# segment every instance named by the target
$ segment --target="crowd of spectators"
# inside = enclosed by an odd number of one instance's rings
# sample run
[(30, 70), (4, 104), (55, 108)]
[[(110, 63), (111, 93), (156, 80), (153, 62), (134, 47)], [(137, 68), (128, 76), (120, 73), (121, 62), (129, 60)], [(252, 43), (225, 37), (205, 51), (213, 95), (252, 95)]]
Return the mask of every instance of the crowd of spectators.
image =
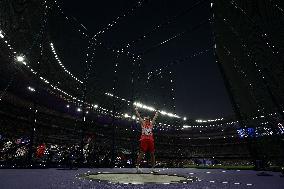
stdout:
[[(61, 167), (70, 168), (86, 166), (89, 167), (134, 167), (139, 150), (139, 130), (135, 124), (124, 121), (117, 121), (113, 123), (108, 119), (101, 117), (95, 122), (87, 123), (84, 126), (78, 118), (59, 114), (50, 110), (39, 109), (37, 116), (37, 122), (33, 124), (33, 110), (27, 111), (9, 106), (10, 110), (6, 109), (5, 113), (0, 111), (0, 167)], [(177, 167), (221, 165), (249, 165), (253, 162), (251, 145), (247, 140), (234, 138), (210, 139), (194, 139), (189, 137), (182, 131), (176, 131), (155, 131), (155, 138), (157, 167)], [(148, 166), (150, 157), (146, 156), (143, 166)]]

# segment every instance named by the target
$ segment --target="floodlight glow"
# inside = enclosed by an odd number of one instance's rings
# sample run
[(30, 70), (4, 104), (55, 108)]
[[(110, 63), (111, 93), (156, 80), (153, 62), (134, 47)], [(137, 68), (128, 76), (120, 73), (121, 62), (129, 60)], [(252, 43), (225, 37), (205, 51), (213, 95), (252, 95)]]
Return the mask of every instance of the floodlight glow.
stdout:
[(168, 116), (173, 117), (174, 117), (174, 114), (170, 113), (167, 113)]
[(32, 92), (35, 92), (35, 88), (28, 86), (28, 90)]
[(81, 108), (77, 108), (77, 111), (80, 112), (83, 110)]
[(168, 113), (164, 111), (159, 112), (163, 115), (166, 115)]
[(129, 118), (130, 117), (127, 113), (125, 114), (124, 115), (125, 118)]
[(4, 38), (4, 34), (2, 30), (0, 30), (0, 38), (4, 39), (2, 38)]
[(22, 62), (23, 63), (25, 59), (24, 56), (20, 55), (18, 55), (17, 57), (16, 55), (16, 59), (18, 62)]
[[(153, 107), (145, 105), (139, 102), (134, 102), (133, 105), (140, 108), (151, 111), (155, 111), (157, 110)], [(170, 117), (181, 118), (177, 115), (172, 113), (170, 113), (163, 111), (159, 111), (162, 115), (166, 115)]]
[(196, 122), (201, 123), (214, 122), (221, 121), (225, 119), (223, 118), (218, 118), (220, 119), (208, 120), (204, 120), (198, 119), (200, 120), (195, 120)]

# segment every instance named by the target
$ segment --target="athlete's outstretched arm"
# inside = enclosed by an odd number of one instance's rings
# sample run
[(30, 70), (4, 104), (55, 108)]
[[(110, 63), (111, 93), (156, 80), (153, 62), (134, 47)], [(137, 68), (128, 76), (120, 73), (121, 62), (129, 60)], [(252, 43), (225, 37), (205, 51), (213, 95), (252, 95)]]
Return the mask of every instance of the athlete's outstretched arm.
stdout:
[(152, 120), (152, 124), (154, 125), (158, 116), (159, 113), (158, 110), (157, 110)]
[(135, 107), (135, 112), (141, 123), (143, 123), (143, 120), (140, 115), (138, 111), (138, 109), (139, 108)]

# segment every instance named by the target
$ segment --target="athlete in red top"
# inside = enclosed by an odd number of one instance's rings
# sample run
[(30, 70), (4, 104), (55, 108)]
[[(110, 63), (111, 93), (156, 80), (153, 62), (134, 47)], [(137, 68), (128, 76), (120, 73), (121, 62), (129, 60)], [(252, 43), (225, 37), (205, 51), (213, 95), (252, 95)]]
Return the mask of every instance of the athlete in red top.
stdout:
[(140, 152), (137, 159), (137, 163), (136, 168), (138, 173), (142, 172), (140, 168), (139, 167), (142, 160), (146, 152), (150, 152), (151, 156), (152, 171), (154, 172), (155, 162), (155, 156), (154, 152), (155, 152), (154, 144), (153, 129), (153, 125), (154, 125), (158, 115), (158, 111), (157, 110), (154, 117), (151, 121), (149, 116), (145, 117), (142, 119), (139, 113), (137, 108), (135, 108), (135, 110), (136, 114), (140, 121), (142, 131), (140, 141)]

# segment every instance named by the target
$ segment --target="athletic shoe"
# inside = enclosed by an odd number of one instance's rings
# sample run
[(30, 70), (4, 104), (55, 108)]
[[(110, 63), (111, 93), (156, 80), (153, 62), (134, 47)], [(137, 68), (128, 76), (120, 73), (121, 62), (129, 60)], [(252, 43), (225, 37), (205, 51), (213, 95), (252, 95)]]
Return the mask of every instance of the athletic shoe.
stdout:
[(151, 173), (156, 174), (159, 172), (154, 168), (152, 168), (151, 171)]

